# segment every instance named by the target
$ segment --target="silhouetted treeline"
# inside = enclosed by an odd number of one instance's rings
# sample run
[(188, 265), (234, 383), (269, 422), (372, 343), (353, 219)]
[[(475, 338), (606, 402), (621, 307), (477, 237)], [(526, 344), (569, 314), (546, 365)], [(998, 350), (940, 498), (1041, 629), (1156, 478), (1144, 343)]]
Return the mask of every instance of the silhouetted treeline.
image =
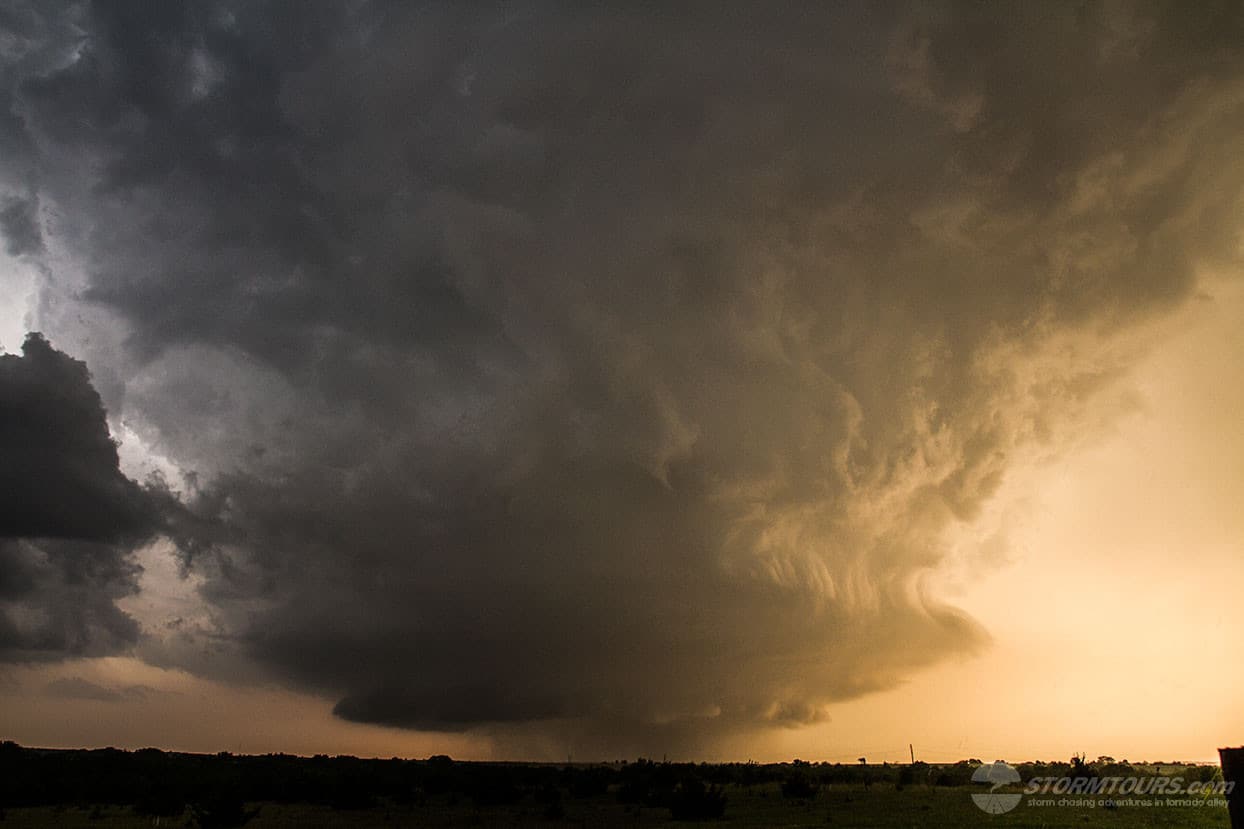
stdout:
[[(835, 785), (968, 786), (979, 761), (932, 765), (919, 762), (911, 764), (747, 763), (703, 764), (638, 761), (596, 765), (460, 762), (441, 755), (422, 760), (388, 760), (319, 755), (309, 758), (276, 754), (252, 756), (186, 754), (147, 749), (50, 750), (25, 748), (6, 741), (0, 745), (0, 807), (125, 805), (142, 814), (176, 816), (190, 810), (200, 825), (237, 826), (254, 814), (243, 805), (266, 802), (319, 804), (339, 809), (368, 809), (378, 805), (468, 801), (480, 806), (505, 806), (530, 798), (552, 818), (563, 814), (563, 800), (609, 796), (629, 805), (668, 808), (676, 819), (719, 817), (725, 812), (729, 787), (776, 784), (784, 798), (814, 799), (822, 787)], [(1133, 766), (1104, 757), (1090, 763), (1079, 757), (1065, 763), (1028, 763), (1017, 766), (1024, 780), (1039, 776), (1120, 776), (1133, 773)]]

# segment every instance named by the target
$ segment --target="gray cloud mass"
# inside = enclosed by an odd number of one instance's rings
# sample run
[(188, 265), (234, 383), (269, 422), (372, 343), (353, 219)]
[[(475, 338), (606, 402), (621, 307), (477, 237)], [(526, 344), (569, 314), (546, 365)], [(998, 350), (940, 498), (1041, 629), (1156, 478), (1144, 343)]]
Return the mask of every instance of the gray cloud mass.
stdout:
[[(124, 346), (97, 352), (121, 380), (115, 399), (151, 446), (195, 474), (174, 536), (226, 643), (280, 681), (333, 698), (342, 718), (430, 730), (491, 729), (576, 734), (625, 751), (822, 719), (833, 701), (892, 686), (917, 669), (981, 647), (988, 634), (925, 587), (953, 527), (976, 516), (1018, 455), (1067, 440), (1088, 403), (1125, 367), (1108, 343), (1175, 308), (1194, 292), (1197, 268), (1238, 262), (1242, 163), (1235, 149), (1244, 119), (1241, 15), (1236, 4), (982, 4), (680, 7), (520, 5), (112, 2), (82, 5), (9, 4), (0, 139), (15, 152), (2, 168), (14, 195), (56, 209), (59, 218), (36, 238), (17, 212), (3, 223), (9, 250), (39, 256), (42, 242), (86, 264), (79, 304), (107, 313)], [(44, 299), (46, 331), (70, 325), (52, 287)]]
[(41, 335), (29, 334), (20, 355), (0, 355), (0, 514), (0, 662), (58, 659), (68, 656), (97, 656), (123, 651), (137, 643), (139, 625), (115, 605), (115, 601), (136, 591), (139, 569), (130, 557), (134, 547), (163, 529), (171, 497), (159, 487), (141, 487), (121, 473), (116, 445), (112, 442), (101, 401), (84, 364), (54, 349)]

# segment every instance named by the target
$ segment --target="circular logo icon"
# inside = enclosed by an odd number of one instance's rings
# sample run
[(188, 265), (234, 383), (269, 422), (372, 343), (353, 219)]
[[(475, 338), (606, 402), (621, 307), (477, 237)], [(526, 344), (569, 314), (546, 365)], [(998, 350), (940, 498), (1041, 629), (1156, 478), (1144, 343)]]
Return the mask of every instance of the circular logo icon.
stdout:
[(973, 773), (971, 779), (973, 783), (990, 785), (990, 791), (986, 793), (972, 793), (972, 799), (981, 810), (990, 814), (1002, 814), (1010, 811), (1018, 805), (1022, 797), (1020, 793), (998, 791), (1004, 787), (1020, 783), (1021, 778), (1017, 770), (1005, 762), (998, 761), (993, 763), (979, 766)]

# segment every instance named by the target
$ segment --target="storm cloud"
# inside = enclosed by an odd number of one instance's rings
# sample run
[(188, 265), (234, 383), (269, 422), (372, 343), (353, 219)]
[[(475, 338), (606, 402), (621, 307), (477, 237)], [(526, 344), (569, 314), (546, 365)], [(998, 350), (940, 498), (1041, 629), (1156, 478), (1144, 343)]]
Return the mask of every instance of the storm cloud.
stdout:
[[(1130, 357), (1117, 343), (1193, 295), (1198, 268), (1238, 261), (1244, 81), (1236, 5), (840, 5), (769, 14), (747, 5), (656, 14), (643, 8), (275, 3), (112, 3), (9, 11), (16, 33), (6, 48), (7, 140), (27, 161), (7, 165), (12, 192), (55, 210), (45, 260), (80, 263), (82, 285), (48, 284), (41, 303), (48, 326), (69, 329), (82, 307), (120, 332), (118, 348), (98, 347), (128, 425), (189, 475), (175, 540), (213, 615), (216, 638), (278, 680), (334, 698), (339, 717), (421, 729), (513, 728), (591, 734), (612, 747), (819, 721), (830, 703), (894, 685), (916, 669), (982, 647), (988, 634), (925, 587), (947, 555), (946, 534), (978, 515), (1018, 455), (1057, 451)], [(19, 211), (6, 225), (11, 250), (41, 254)], [(125, 523), (125, 485), (113, 481), (116, 520)]]
[(136, 591), (138, 568), (130, 557), (133, 547), (154, 534), (163, 524), (163, 515), (169, 496), (141, 487), (120, 473), (117, 449), (110, 436), (102, 403), (84, 364), (54, 349), (41, 335), (30, 334), (20, 355), (0, 355), (0, 452), (5, 460), (0, 470), (0, 658), (5, 661), (103, 655), (124, 650), (138, 641), (139, 625), (116, 606), (115, 601)]

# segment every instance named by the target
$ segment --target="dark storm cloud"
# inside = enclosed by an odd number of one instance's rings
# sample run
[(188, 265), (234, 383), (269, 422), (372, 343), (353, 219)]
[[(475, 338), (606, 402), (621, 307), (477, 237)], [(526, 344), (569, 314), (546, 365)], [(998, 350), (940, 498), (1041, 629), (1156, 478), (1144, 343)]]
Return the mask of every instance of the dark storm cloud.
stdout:
[[(307, 4), (98, 4), (75, 20), (77, 58), (9, 72), (8, 96), (39, 161), (19, 184), (61, 210), (60, 238), (88, 264), (87, 299), (125, 322), (127, 415), (160, 451), (200, 473), (179, 541), (225, 638), (287, 682), (335, 696), (345, 718), (435, 730), (541, 722), (610, 742), (817, 721), (827, 703), (893, 685), (913, 670), (980, 645), (984, 632), (924, 589), (924, 575), (945, 558), (945, 534), (980, 511), (1016, 455), (1073, 433), (1078, 412), (1122, 367), (1097, 346), (1177, 304), (1191, 292), (1196, 266), (1237, 257), (1240, 15), (1232, 7), (971, 5), (885, 9), (855, 4), (777, 15), (742, 6), (658, 16), (644, 9)], [(26, 55), (64, 54), (51, 21), (19, 39)]]
[(39, 334), (28, 335), (20, 355), (0, 355), (0, 501), (0, 661), (111, 654), (138, 641), (138, 624), (115, 606), (115, 601), (136, 591), (138, 568), (129, 558), (130, 548), (160, 529), (167, 496), (142, 488), (119, 472), (117, 449), (110, 436), (102, 404), (84, 364), (56, 350)]
[(61, 659), (69, 657), (110, 655), (132, 647), (139, 639), (139, 625), (116, 606), (115, 601), (136, 592), (138, 569), (119, 546), (95, 542), (48, 539), (0, 539), (0, 562), (3, 566), (0, 587), (0, 662)]
[(43, 250), (43, 240), (38, 218), (38, 206), (36, 200), (13, 198), (0, 203), (0, 232), (5, 238), (7, 252), (13, 257), (28, 253), (37, 253)]
[(112, 441), (99, 395), (93, 387), (85, 364), (56, 350), (39, 334), (30, 334), (23, 345), (21, 355), (0, 355), (0, 450), (6, 460), (0, 473), (0, 538), (43, 537), (109, 542), (150, 534), (156, 525), (149, 494), (120, 472), (116, 445)]

